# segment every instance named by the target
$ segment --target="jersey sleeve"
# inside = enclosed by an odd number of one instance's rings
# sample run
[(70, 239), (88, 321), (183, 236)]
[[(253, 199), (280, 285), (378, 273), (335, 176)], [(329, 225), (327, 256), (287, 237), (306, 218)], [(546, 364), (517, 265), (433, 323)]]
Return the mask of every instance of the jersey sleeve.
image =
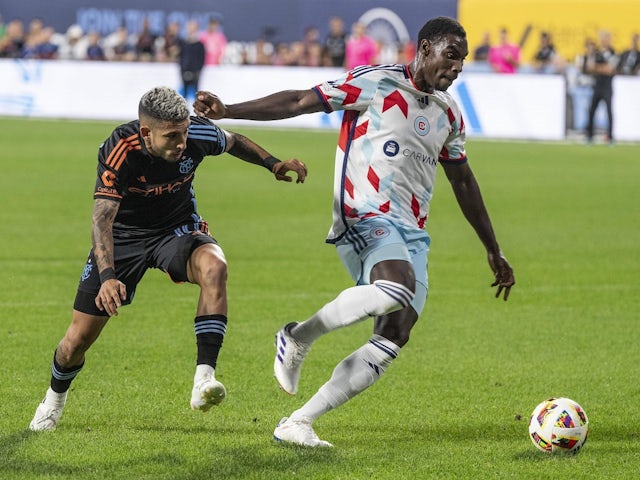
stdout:
[(366, 70), (369, 67), (358, 67), (357, 69), (347, 72), (336, 80), (328, 81), (314, 87), (314, 89), (321, 99), (325, 107), (325, 112), (329, 113), (333, 111), (342, 110), (348, 110), (365, 111), (371, 102), (377, 90), (378, 79), (373, 69)]
[(440, 152), (439, 159), (440, 163), (461, 164), (467, 161), (465, 146), (466, 133), (464, 120), (459, 108), (453, 99), (449, 99), (451, 100), (447, 109), (446, 115), (450, 126), (450, 133), (445, 142)]
[(141, 148), (139, 136), (137, 131), (129, 129), (117, 128), (107, 140), (100, 145), (98, 152), (98, 159), (97, 176), (93, 199), (102, 198), (120, 201), (124, 195), (125, 182), (124, 179), (127, 175), (128, 167), (126, 160), (127, 156), (133, 151), (139, 151)]
[(188, 141), (190, 141), (193, 147), (199, 149), (203, 156), (215, 156), (220, 155), (226, 151), (227, 147), (227, 138), (225, 133), (221, 128), (214, 124), (208, 119), (201, 117), (192, 116), (190, 125), (188, 131)]

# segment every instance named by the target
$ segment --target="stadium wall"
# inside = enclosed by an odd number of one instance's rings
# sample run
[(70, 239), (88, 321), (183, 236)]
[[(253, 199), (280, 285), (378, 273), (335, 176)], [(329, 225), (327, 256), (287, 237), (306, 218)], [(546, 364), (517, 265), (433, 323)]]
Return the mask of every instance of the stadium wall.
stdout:
[[(162, 63), (80, 62), (2, 59), (0, 65), (0, 115), (59, 118), (121, 120), (136, 118), (138, 100), (144, 92), (158, 84), (180, 88), (178, 65)], [(566, 84), (563, 76), (545, 75), (505, 75), (465, 72), (449, 90), (462, 108), (469, 137), (552, 140), (564, 139), (566, 132)], [(260, 97), (281, 89), (304, 89), (339, 76), (343, 70), (329, 68), (231, 66), (206, 67), (201, 79), (201, 88), (216, 92), (228, 103)], [(640, 141), (640, 131), (634, 127), (640, 123), (640, 78), (616, 77), (614, 81), (614, 135), (617, 140)], [(274, 126), (301, 128), (338, 128), (341, 115), (319, 113), (268, 123)], [(227, 121), (231, 124), (255, 122)]]

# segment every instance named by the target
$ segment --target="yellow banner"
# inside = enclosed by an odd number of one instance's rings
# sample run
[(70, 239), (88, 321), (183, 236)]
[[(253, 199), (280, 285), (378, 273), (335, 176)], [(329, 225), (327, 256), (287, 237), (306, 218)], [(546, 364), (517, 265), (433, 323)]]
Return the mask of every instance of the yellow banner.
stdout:
[(569, 62), (573, 62), (577, 54), (583, 53), (586, 38), (598, 39), (598, 32), (604, 30), (611, 33), (615, 50), (619, 53), (630, 47), (632, 34), (640, 31), (640, 0), (459, 0), (458, 19), (467, 31), (469, 47), (469, 61), (471, 61), (474, 49), (481, 43), (483, 35), (488, 32), (493, 43), (498, 41), (500, 28), (508, 29), (510, 42), (521, 44), (521, 63), (531, 63), (539, 46), (540, 32), (545, 31), (550, 33), (557, 52)]

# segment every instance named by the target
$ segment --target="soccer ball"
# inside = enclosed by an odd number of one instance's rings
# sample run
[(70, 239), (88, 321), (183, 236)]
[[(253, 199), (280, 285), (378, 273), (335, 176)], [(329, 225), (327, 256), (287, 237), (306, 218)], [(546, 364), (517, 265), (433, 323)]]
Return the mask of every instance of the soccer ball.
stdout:
[(589, 421), (584, 409), (576, 402), (567, 398), (550, 398), (541, 403), (534, 409), (530, 419), (529, 428), (529, 434), (532, 442), (539, 450), (549, 453), (578, 453), (586, 441), (589, 431)]

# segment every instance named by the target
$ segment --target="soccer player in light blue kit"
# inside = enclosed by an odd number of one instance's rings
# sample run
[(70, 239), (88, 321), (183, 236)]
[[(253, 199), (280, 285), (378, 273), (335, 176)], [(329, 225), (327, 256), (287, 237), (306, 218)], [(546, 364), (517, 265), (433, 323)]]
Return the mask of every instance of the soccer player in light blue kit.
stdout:
[(317, 418), (351, 399), (377, 381), (408, 341), (411, 330), (423, 309), (427, 295), (427, 256), (431, 239), (424, 230), (432, 197), (438, 162), (443, 167), (465, 217), (474, 229), (486, 249), (498, 297), (503, 293), (506, 301), (515, 282), (512, 269), (500, 250), (476, 180), (468, 163), (464, 146), (465, 134), (464, 122), (458, 107), (446, 90), (461, 72), (468, 49), (465, 29), (456, 21), (446, 16), (428, 20), (419, 33), (416, 58), (408, 65), (359, 66), (335, 81), (329, 81), (308, 90), (279, 92), (257, 100), (228, 105), (209, 92), (199, 92), (194, 107), (197, 113), (214, 119), (229, 118), (261, 120), (281, 119), (318, 111), (345, 110), (336, 152), (333, 221), (327, 241), (336, 245), (339, 256), (358, 285), (345, 290), (305, 321), (286, 324), (276, 335), (275, 376), (283, 390), (296, 395), (302, 363), (313, 342), (324, 334), (374, 316), (374, 333), (366, 343), (338, 364), (329, 380), (302, 407), (280, 421), (274, 432), (274, 438), (279, 441), (314, 447), (332, 446), (329, 442), (319, 439), (311, 426)]

